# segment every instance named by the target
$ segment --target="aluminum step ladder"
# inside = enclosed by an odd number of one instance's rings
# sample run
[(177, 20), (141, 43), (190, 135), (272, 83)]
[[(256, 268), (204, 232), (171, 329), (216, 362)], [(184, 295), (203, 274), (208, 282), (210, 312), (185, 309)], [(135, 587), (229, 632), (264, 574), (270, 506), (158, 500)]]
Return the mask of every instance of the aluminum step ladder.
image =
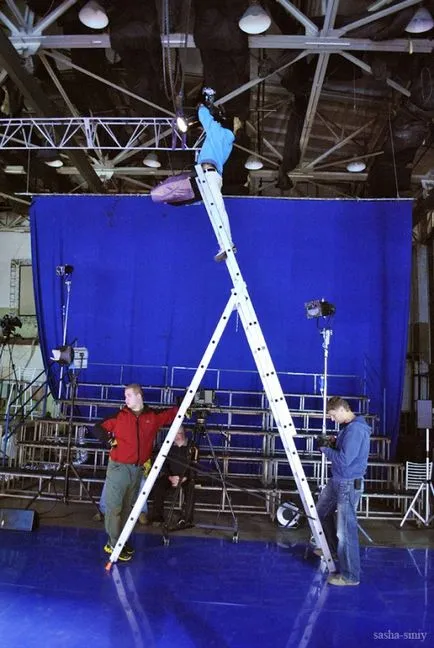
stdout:
[(142, 489), (106, 566), (107, 571), (116, 562), (137, 521), (143, 506), (160, 472), (168, 452), (198, 389), (228, 322), (231, 314), (235, 310), (238, 314), (243, 327), (277, 426), (287, 456), (316, 546), (323, 550), (323, 560), (328, 570), (333, 573), (336, 569), (316, 509), (313, 498), (294, 440), (296, 430), (290, 413), (265, 340), (233, 250), (232, 244), (224, 227), (221, 211), (225, 207), (221, 197), (213, 193), (219, 190), (209, 185), (201, 165), (196, 165), (196, 182), (221, 249), (226, 250), (227, 256), (225, 262), (233, 283), (230, 297), (190, 385), (187, 390), (176, 417), (171, 426)]

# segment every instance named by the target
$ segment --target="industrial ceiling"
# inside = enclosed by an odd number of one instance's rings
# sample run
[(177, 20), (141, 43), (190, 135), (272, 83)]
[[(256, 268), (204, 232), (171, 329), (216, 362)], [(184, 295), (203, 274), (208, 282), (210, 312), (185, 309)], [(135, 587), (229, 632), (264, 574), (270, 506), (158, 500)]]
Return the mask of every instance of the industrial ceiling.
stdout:
[[(256, 11), (259, 0), (98, 0), (99, 7), (106, 16), (108, 25), (99, 30), (85, 26), (78, 16), (90, 3), (76, 0), (6, 0), (0, 6), (0, 230), (27, 228), (27, 210), (33, 195), (49, 193), (147, 193), (162, 177), (192, 168), (201, 133), (193, 129), (183, 138), (173, 125), (178, 111), (193, 116), (203, 84), (213, 87), (228, 116), (239, 116), (244, 126), (224, 173), (224, 194), (233, 195), (340, 198), (415, 197), (415, 221), (424, 220), (433, 208), (434, 165), (433, 148), (434, 85), (433, 29), (407, 31), (418, 10), (434, 16), (434, 1), (400, 0), (260, 0), (271, 21), (266, 32), (250, 35), (240, 29), (239, 21), (251, 4)], [(262, 162), (262, 169), (248, 170), (244, 165), (250, 154)], [(143, 164), (150, 152), (158, 154), (159, 167)]]

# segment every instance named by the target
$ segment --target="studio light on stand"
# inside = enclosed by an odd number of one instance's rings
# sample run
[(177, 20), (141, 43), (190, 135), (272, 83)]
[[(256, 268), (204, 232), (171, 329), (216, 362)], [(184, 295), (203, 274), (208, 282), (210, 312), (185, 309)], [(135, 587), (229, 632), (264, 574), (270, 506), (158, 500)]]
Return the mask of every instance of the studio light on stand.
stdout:
[[(316, 319), (318, 328), (323, 339), (323, 374), (320, 381), (320, 390), (322, 394), (322, 434), (326, 435), (327, 431), (326, 427), (327, 411), (328, 383), (328, 360), (330, 340), (333, 332), (331, 326), (331, 320), (335, 313), (335, 306), (322, 298), (321, 300), (313, 300), (305, 303), (306, 315), (308, 319)], [(320, 487), (323, 488), (325, 484), (325, 476), (326, 462), (325, 455), (321, 452), (321, 468)]]
[(26, 508), (29, 508), (32, 504), (42, 493), (42, 488), (48, 489), (51, 482), (56, 480), (59, 475), (64, 473), (63, 481), (64, 489), (62, 499), (63, 503), (68, 504), (69, 500), (70, 473), (72, 472), (76, 478), (80, 483), (80, 489), (83, 489), (88, 498), (95, 506), (99, 512), (98, 504), (90, 493), (87, 486), (71, 460), (71, 456), (73, 448), (73, 430), (74, 429), (73, 418), (77, 393), (78, 379), (79, 370), (87, 368), (88, 364), (88, 350), (84, 347), (75, 347), (71, 345), (64, 344), (52, 350), (52, 354), (51, 359), (54, 364), (59, 364), (62, 369), (66, 368), (69, 379), (70, 387), (69, 397), (70, 399), (68, 403), (69, 411), (66, 442), (66, 450), (61, 456), (58, 467), (54, 470), (48, 481), (44, 481), (44, 486), (42, 486), (31, 500)]

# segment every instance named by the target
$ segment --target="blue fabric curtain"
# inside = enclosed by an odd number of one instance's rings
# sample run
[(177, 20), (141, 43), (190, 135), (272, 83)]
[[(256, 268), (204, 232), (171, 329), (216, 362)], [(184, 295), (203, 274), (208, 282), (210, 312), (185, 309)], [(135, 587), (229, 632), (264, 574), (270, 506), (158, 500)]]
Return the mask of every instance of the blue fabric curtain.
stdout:
[[(65, 316), (67, 293), (64, 279), (56, 275), (57, 265), (73, 264), (66, 338), (89, 349), (89, 369), (83, 371), (79, 381), (110, 382), (115, 378), (109, 364), (197, 366), (226, 303), (232, 286), (225, 265), (212, 261), (217, 246), (205, 209), (201, 204), (179, 208), (154, 204), (148, 196), (47, 196), (35, 198), (31, 210), (31, 226), (35, 289), (42, 352), (48, 366), (50, 350), (62, 343), (62, 320)], [(329, 374), (367, 375), (371, 409), (382, 418), (386, 433), (396, 439), (401, 404), (409, 308), (411, 249), (411, 201), (385, 200), (372, 201), (260, 199), (234, 198), (226, 200), (239, 262), (277, 371), (321, 373), (323, 364), (322, 338), (315, 320), (307, 320), (304, 305), (308, 300), (325, 298), (337, 307), (329, 351)], [(254, 363), (242, 328), (234, 314), (213, 358), (212, 367), (231, 369), (254, 369)], [(330, 379), (329, 393), (355, 394), (358, 388), (350, 378), (347, 387)], [(235, 387), (259, 388), (260, 382), (255, 378), (238, 378)], [(298, 384), (287, 385), (293, 392), (309, 389), (300, 377)], [(144, 379), (133, 371), (124, 377), (125, 382)]]

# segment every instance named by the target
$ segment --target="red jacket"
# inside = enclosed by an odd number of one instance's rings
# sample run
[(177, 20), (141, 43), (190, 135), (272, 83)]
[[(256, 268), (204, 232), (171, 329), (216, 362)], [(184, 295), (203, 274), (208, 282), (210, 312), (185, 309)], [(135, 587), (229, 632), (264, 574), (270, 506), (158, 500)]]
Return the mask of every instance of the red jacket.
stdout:
[(119, 412), (96, 425), (96, 433), (112, 443), (112, 448), (110, 452), (110, 458), (114, 461), (129, 464), (142, 465), (150, 458), (155, 437), (162, 426), (172, 423), (178, 411), (177, 406), (162, 410), (154, 410), (146, 406), (138, 416), (125, 405)]

